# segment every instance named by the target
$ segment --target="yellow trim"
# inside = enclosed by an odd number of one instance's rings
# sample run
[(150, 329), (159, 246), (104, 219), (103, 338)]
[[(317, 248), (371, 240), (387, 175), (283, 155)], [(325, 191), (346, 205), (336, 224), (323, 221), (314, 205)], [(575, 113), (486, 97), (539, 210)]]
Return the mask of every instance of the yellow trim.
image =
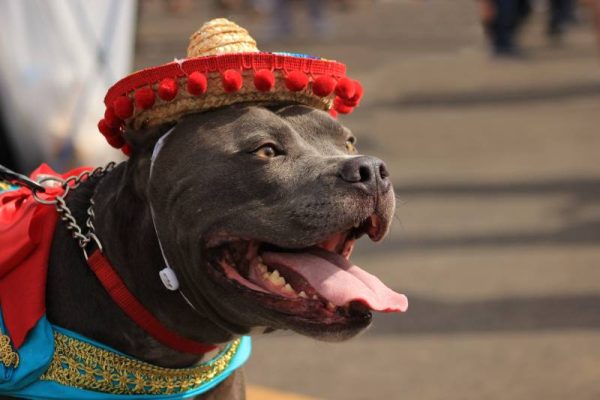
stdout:
[(226, 369), (237, 350), (241, 341), (238, 339), (226, 350), (209, 363), (189, 368), (175, 369), (158, 367), (93, 345), (55, 331), (54, 333), (55, 351), (48, 370), (39, 378), (43, 380), (52, 381), (68, 386), (83, 389), (115, 394), (175, 394), (194, 389), (208, 382)]
[(12, 185), (9, 184), (5, 182), (0, 182), (0, 192), (10, 190), (8, 189), (12, 189)]
[(3, 332), (0, 329), (0, 363), (4, 365), (6, 368), (11, 367), (17, 368), (19, 364), (19, 356), (17, 352), (12, 348), (10, 337), (1, 333)]

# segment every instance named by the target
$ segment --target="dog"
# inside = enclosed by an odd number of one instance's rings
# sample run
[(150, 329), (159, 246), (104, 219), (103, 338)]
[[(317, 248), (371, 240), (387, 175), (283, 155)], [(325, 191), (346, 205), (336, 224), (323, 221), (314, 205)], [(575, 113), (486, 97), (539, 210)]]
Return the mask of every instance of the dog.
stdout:
[[(131, 158), (113, 168), (80, 170), (49, 180), (63, 183), (43, 194), (34, 191), (41, 184), (21, 179), (34, 193), (20, 189), (0, 201), (0, 232), (10, 232), (0, 243), (8, 249), (0, 259), (0, 350), (0, 393), (37, 398), (107, 398), (112, 394), (160, 398), (243, 399), (245, 395), (242, 365), (250, 354), (250, 336), (285, 329), (324, 341), (343, 341), (355, 336), (370, 326), (373, 311), (394, 312), (407, 310), (407, 298), (385, 286), (379, 279), (349, 262), (356, 240), (364, 236), (378, 242), (387, 235), (395, 209), (395, 194), (384, 161), (358, 153), (355, 136), (335, 118), (335, 113), (349, 113), (361, 102), (362, 85), (346, 76), (344, 64), (307, 55), (260, 52), (246, 30), (223, 18), (207, 22), (190, 39), (187, 59), (136, 72), (116, 83), (105, 96), (106, 111), (98, 126), (110, 145), (123, 150)], [(19, 263), (43, 234), (50, 236), (43, 247), (45, 254), (35, 266), (46, 283), (44, 293), (32, 278), (32, 269)], [(34, 291), (37, 300), (27, 299), (27, 312), (21, 309), (19, 293)], [(38, 354), (19, 365), (20, 354)], [(19, 273), (20, 280), (4, 279)]]
[[(288, 329), (317, 339), (335, 341), (351, 338), (367, 328), (372, 320), (369, 308), (361, 302), (353, 302), (343, 307), (331, 307), (297, 271), (284, 265), (299, 260), (310, 262), (328, 259), (335, 265), (345, 265), (355, 240), (366, 234), (374, 241), (382, 240), (390, 226), (395, 206), (395, 196), (385, 163), (374, 157), (359, 155), (353, 134), (325, 112), (301, 105), (290, 104), (273, 107), (258, 105), (236, 105), (183, 118), (179, 123), (152, 128), (150, 132), (127, 132), (135, 150), (132, 157), (96, 182), (90, 180), (69, 196), (68, 204), (77, 220), (84, 220), (90, 197), (95, 201), (96, 230), (106, 253), (128, 286), (144, 305), (167, 326), (185, 336), (209, 343), (223, 343), (250, 332)], [(163, 367), (186, 367), (200, 360), (198, 356), (180, 353), (160, 344), (125, 316), (103, 289), (81, 256), (81, 251), (63, 224), (58, 224), (52, 246), (47, 283), (47, 316), (52, 323), (82, 334), (141, 360)], [(270, 272), (276, 268), (298, 294), (302, 288), (307, 297), (265, 290), (266, 284), (256, 288), (257, 257), (261, 257)], [(238, 370), (213, 390), (197, 399), (245, 399), (243, 372)], [(157, 233), (167, 258), (177, 272), (181, 287), (195, 309), (175, 292), (166, 290), (158, 278), (158, 271), (164, 267)], [(167, 138), (150, 172), (153, 142), (171, 128), (172, 132)]]

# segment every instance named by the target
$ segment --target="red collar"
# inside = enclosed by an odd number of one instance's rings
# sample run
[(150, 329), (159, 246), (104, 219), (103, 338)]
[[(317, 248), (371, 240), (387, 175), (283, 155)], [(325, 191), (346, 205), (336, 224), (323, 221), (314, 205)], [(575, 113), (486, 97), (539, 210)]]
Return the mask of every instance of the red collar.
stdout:
[(128, 289), (123, 281), (107, 259), (99, 250), (95, 250), (88, 259), (88, 264), (101, 283), (113, 300), (135, 323), (159, 342), (175, 350), (186, 353), (199, 354), (204, 354), (215, 349), (217, 346), (201, 343), (181, 336), (167, 328), (146, 309)]
[[(0, 303), (4, 322), (15, 346), (19, 348), (25, 340), (27, 334), (45, 313), (45, 292), (47, 268), (53, 234), (58, 215), (53, 207), (37, 203), (29, 189), (22, 188), (0, 196), (0, 273)], [(215, 349), (216, 346), (195, 341), (181, 336), (165, 327), (129, 290), (114, 268), (99, 250), (95, 250), (88, 259), (89, 266), (113, 300), (130, 319), (151, 336), (164, 345), (180, 352), (195, 354), (204, 354)], [(44, 164), (30, 175), (34, 181), (40, 175), (51, 175), (64, 179), (70, 176), (77, 176), (88, 168), (80, 168), (63, 175), (58, 174)], [(53, 188), (46, 193), (54, 196), (63, 194), (63, 188)]]

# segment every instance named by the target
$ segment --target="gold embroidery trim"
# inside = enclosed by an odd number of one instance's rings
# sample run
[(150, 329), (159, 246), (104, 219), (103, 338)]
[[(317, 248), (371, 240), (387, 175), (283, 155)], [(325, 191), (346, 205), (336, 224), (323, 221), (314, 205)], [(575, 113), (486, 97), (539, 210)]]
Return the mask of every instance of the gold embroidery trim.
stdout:
[(8, 189), (12, 189), (12, 185), (9, 184), (4, 182), (0, 182), (0, 192), (10, 190)]
[(19, 356), (17, 352), (12, 348), (10, 337), (1, 333), (3, 332), (0, 329), (0, 361), (6, 368), (11, 367), (17, 368), (19, 364)]
[(82, 389), (115, 394), (175, 394), (194, 389), (208, 382), (221, 373), (228, 367), (240, 344), (240, 339), (236, 340), (230, 347), (209, 363), (203, 364), (189, 368), (174, 369), (155, 366), (93, 345), (54, 331), (55, 351), (48, 370), (40, 378), (41, 380), (52, 381), (68, 386)]

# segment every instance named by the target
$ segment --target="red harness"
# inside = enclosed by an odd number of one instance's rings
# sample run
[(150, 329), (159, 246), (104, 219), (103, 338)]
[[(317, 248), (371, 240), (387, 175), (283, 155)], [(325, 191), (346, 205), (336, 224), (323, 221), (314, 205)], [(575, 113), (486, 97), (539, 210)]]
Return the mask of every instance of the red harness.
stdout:
[[(45, 292), (47, 268), (52, 239), (58, 216), (54, 207), (41, 204), (35, 201), (30, 189), (22, 188), (0, 195), (0, 274), (0, 304), (5, 324), (17, 349), (22, 345), (28, 333), (45, 313)], [(181, 336), (167, 328), (146, 309), (129, 290), (115, 269), (99, 250), (95, 250), (88, 259), (89, 266), (113, 300), (133, 322), (162, 344), (183, 353), (204, 354), (215, 349), (216, 346), (195, 341)], [(42, 175), (49, 175), (63, 179), (91, 170), (90, 168), (79, 168), (62, 175), (58, 174), (44, 163), (30, 176), (35, 181)], [(50, 198), (64, 194), (64, 189), (60, 186), (47, 189), (41, 196)]]

